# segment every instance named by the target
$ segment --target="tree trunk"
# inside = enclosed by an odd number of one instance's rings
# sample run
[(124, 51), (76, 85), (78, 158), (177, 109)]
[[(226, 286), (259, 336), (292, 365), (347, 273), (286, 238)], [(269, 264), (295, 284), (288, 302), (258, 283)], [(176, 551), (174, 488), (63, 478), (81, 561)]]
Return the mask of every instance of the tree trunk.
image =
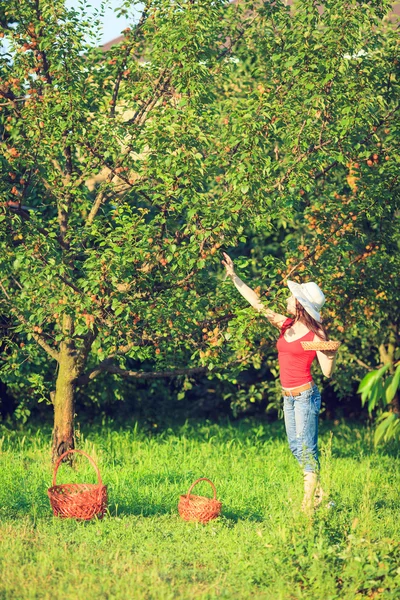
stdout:
[(61, 344), (60, 353), (58, 377), (57, 377), (55, 394), (53, 395), (54, 415), (53, 443), (52, 448), (52, 456), (53, 462), (63, 453), (68, 450), (74, 448), (74, 428), (75, 406), (75, 386), (74, 382), (78, 373), (78, 367), (74, 351), (73, 353), (65, 342)]
[(391, 406), (394, 413), (397, 414), (398, 417), (400, 417), (400, 401), (398, 393), (396, 393), (391, 403)]

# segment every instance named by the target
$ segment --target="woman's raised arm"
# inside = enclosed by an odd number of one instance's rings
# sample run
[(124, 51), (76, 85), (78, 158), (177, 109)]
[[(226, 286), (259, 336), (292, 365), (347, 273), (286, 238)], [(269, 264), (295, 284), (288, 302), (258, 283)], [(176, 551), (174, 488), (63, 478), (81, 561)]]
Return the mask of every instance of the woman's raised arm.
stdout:
[(287, 318), (286, 316), (275, 312), (267, 308), (260, 300), (259, 296), (236, 275), (232, 259), (223, 251), (224, 259), (221, 263), (226, 267), (227, 276), (231, 278), (235, 286), (240, 293), (251, 305), (254, 308), (269, 320), (275, 327), (281, 328), (284, 322)]

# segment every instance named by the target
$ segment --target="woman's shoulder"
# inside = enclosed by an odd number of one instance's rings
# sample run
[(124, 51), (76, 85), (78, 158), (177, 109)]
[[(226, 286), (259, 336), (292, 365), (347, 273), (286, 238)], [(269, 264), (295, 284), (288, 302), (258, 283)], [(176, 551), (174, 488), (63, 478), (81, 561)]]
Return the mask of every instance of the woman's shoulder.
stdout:
[(281, 328), (286, 327), (292, 324), (294, 320), (293, 318), (289, 317), (287, 317), (284, 322), (283, 321)]
[(283, 337), (285, 333), (291, 326), (294, 320), (292, 318), (288, 317), (281, 323), (281, 324), (279, 328), (280, 330), (280, 337)]

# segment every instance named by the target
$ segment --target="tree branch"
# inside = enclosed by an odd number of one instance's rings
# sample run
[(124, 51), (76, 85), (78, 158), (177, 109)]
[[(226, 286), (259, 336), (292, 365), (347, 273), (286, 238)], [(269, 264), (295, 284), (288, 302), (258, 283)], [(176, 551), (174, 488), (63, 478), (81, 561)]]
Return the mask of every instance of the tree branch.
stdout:
[[(39, 68), (41, 69), (44, 76), (48, 85), (52, 85), (52, 78), (50, 74), (50, 65), (47, 58), (46, 52), (43, 50), (35, 51), (35, 55), (38, 63), (42, 62)], [(35, 0), (35, 5), (36, 15), (39, 22), (43, 22), (43, 18), (41, 13), (39, 0)], [(43, 37), (44, 30), (41, 26), (39, 32), (39, 37)], [(39, 62), (39, 58), (41, 59)]]
[[(124, 123), (126, 125), (135, 125), (142, 126), (149, 114), (160, 98), (167, 90), (171, 80), (171, 74), (165, 69), (161, 74), (154, 88), (152, 97), (147, 100), (141, 108), (137, 110), (133, 117)], [(103, 202), (105, 193), (105, 189), (111, 182), (114, 176), (115, 168), (122, 165), (124, 159), (130, 152), (132, 146), (129, 145), (124, 154), (124, 155), (112, 170), (108, 176), (103, 188), (99, 192), (96, 197), (87, 219), (88, 224), (92, 223), (100, 208)], [(218, 55), (217, 60), (220, 60), (232, 51), (234, 45), (241, 39), (245, 32), (245, 29), (239, 31), (239, 36), (223, 51)], [(114, 89), (113, 98), (117, 95), (119, 87), (119, 82)], [(113, 103), (112, 108), (116, 107)], [(256, 19), (254, 18), (252, 22)]]
[(123, 369), (113, 363), (111, 359), (105, 359), (105, 360), (86, 374), (79, 377), (75, 382), (75, 384), (81, 386), (87, 384), (102, 372), (106, 372), (119, 375), (123, 377), (129, 377), (144, 380), (171, 378), (178, 377), (184, 375), (193, 375), (206, 373), (209, 370), (207, 366), (203, 367), (182, 368), (171, 371), (146, 372), (144, 371), (135, 371)]
[(353, 357), (353, 360), (358, 364), (369, 371), (375, 370), (372, 367), (356, 357)]
[[(323, 176), (327, 173), (333, 168), (340, 163), (336, 160), (315, 175), (315, 180), (316, 180)], [(399, 104), (384, 117), (381, 119), (376, 127), (378, 128), (385, 124), (386, 120), (394, 114), (400, 108), (400, 104)], [(363, 144), (369, 140), (376, 131), (371, 131), (361, 140), (361, 144)]]
[(124, 57), (121, 63), (115, 84), (112, 96), (110, 113), (110, 117), (113, 118), (115, 117), (115, 110), (120, 86), (123, 74), (123, 70), (125, 69), (125, 63), (133, 47), (139, 33), (147, 17), (149, 8), (149, 2), (145, 7), (132, 35), (132, 39), (130, 43), (126, 46), (125, 53)]
[[(57, 361), (59, 360), (59, 353), (50, 346), (42, 336), (34, 332), (30, 331), (31, 335), (40, 346), (53, 358)], [(19, 314), (13, 306), (10, 310), (15, 314), (16, 318), (30, 329), (30, 325), (29, 324), (23, 315)], [(0, 280), (0, 287), (8, 301), (11, 303), (11, 299), (4, 286)]]
[[(143, 117), (148, 115), (148, 114), (162, 95), (166, 90), (169, 83), (171, 79), (171, 73), (167, 74), (167, 69), (164, 69), (160, 75), (157, 81), (153, 90), (153, 94), (135, 113), (132, 118), (124, 122), (125, 125), (133, 125), (131, 124), (142, 125), (143, 123)], [(167, 75), (166, 79), (163, 78)]]

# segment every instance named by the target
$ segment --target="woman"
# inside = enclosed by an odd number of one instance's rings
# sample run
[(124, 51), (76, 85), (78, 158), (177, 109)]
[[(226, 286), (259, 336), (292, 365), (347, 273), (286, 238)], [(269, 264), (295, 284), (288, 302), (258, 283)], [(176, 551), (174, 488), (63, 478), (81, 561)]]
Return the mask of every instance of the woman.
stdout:
[(318, 482), (319, 467), (318, 452), (318, 417), (321, 405), (321, 394), (312, 379), (310, 370), (312, 362), (317, 358), (323, 374), (328, 378), (332, 375), (336, 361), (336, 352), (328, 351), (304, 351), (299, 341), (316, 341), (327, 340), (327, 336), (321, 324), (320, 310), (325, 302), (325, 296), (315, 282), (300, 284), (288, 280), (287, 284), (291, 293), (287, 301), (287, 312), (294, 317), (288, 318), (265, 307), (255, 292), (250, 288), (235, 274), (232, 259), (224, 252), (224, 259), (222, 262), (228, 275), (244, 298), (280, 330), (280, 336), (277, 343), (280, 377), (284, 402), (284, 419), (290, 449), (304, 470), (304, 495), (302, 508), (306, 513), (322, 501), (324, 493)]

